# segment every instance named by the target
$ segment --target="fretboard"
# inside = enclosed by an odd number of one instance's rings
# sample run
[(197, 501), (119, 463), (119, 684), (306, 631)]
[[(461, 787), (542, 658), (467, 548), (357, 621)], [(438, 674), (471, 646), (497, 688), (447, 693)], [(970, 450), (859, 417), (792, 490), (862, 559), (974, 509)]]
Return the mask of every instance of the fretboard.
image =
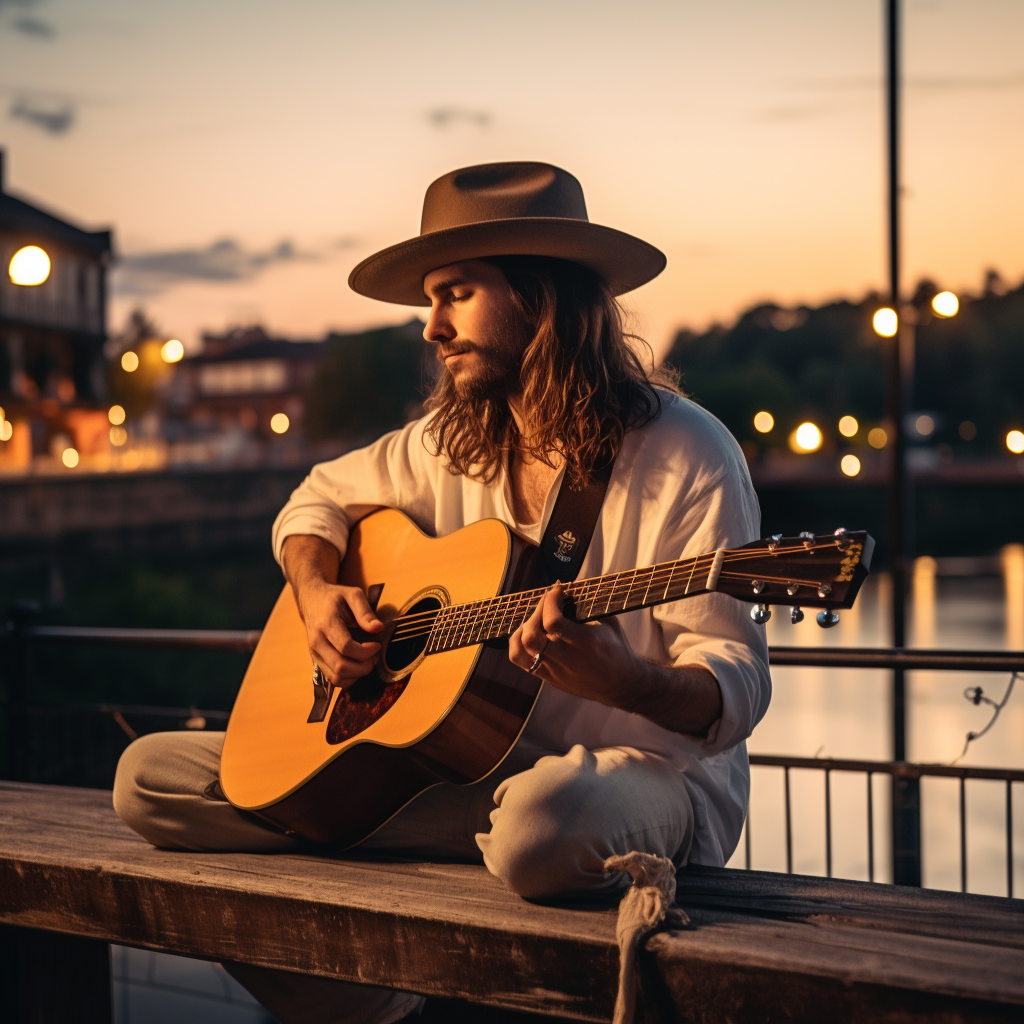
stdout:
[[(704, 555), (595, 577), (566, 584), (563, 589), (571, 601), (571, 617), (577, 622), (585, 622), (706, 592), (715, 588), (723, 552)], [(509, 637), (528, 619), (547, 589), (538, 588), (469, 603), (444, 607), (427, 617), (416, 616), (418, 626), (430, 634), (425, 653), (431, 654)], [(407, 634), (413, 623), (404, 624), (400, 618), (397, 632)]]

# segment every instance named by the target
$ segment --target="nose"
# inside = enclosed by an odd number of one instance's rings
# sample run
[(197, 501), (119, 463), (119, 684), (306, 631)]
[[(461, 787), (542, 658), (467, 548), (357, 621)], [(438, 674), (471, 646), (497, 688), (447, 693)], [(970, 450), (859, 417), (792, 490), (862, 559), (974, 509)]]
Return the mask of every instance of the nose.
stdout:
[(424, 340), (431, 343), (439, 343), (452, 340), (456, 336), (456, 332), (450, 321), (444, 312), (443, 304), (435, 302), (432, 307), (423, 330)]

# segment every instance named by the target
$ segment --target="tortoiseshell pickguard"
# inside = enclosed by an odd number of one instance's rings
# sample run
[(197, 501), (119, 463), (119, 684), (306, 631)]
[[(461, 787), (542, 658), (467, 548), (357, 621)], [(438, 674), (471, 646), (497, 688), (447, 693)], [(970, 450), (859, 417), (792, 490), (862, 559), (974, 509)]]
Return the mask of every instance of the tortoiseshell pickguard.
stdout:
[(332, 711), (326, 731), (326, 739), (329, 744), (338, 744), (357, 735), (383, 716), (394, 704), (402, 694), (409, 680), (408, 676), (390, 683), (384, 682), (375, 671), (359, 680), (346, 690), (340, 693)]

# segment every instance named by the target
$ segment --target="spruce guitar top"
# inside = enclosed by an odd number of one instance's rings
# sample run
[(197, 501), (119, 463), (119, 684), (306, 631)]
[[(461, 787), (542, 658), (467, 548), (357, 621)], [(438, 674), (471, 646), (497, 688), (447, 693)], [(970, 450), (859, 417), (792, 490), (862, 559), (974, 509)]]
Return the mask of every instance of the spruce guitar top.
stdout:
[[(442, 781), (469, 783), (482, 779), (501, 762), (522, 731), (539, 694), (541, 681), (508, 662), (507, 639), (531, 614), (544, 588), (507, 592), (521, 544), (499, 520), (483, 520), (442, 538), (427, 537), (401, 512), (383, 508), (353, 526), (338, 582), (363, 588), (385, 626), (374, 671), (345, 690), (331, 687), (313, 666), (290, 586), (284, 588), (271, 614), (245, 676), (229, 722), (221, 762), (221, 785), (231, 804), (312, 841), (347, 847), (362, 841), (423, 790)], [(826, 628), (838, 620), (836, 609), (850, 608), (869, 569), (874, 542), (866, 533), (842, 531), (832, 535), (769, 538), (737, 548), (566, 583), (567, 615), (584, 622), (716, 591), (752, 603), (751, 618), (766, 622), (772, 604), (791, 606), (794, 623), (804, 617), (800, 606), (822, 608), (816, 619)]]

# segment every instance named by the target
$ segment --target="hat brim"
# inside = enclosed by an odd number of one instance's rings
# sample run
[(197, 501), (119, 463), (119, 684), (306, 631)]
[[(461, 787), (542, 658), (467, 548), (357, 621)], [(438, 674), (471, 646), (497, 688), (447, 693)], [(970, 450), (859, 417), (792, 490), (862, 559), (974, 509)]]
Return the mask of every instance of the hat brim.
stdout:
[(423, 280), (428, 273), (441, 267), (466, 260), (505, 255), (531, 255), (561, 258), (588, 266), (603, 278), (615, 295), (626, 293), (652, 280), (666, 267), (666, 256), (655, 247), (627, 233), (583, 220), (565, 218), (523, 217), (473, 223), (424, 234), (381, 250), (360, 262), (351, 272), (348, 284), (357, 293), (386, 302), (422, 307), (430, 304), (423, 291)]

